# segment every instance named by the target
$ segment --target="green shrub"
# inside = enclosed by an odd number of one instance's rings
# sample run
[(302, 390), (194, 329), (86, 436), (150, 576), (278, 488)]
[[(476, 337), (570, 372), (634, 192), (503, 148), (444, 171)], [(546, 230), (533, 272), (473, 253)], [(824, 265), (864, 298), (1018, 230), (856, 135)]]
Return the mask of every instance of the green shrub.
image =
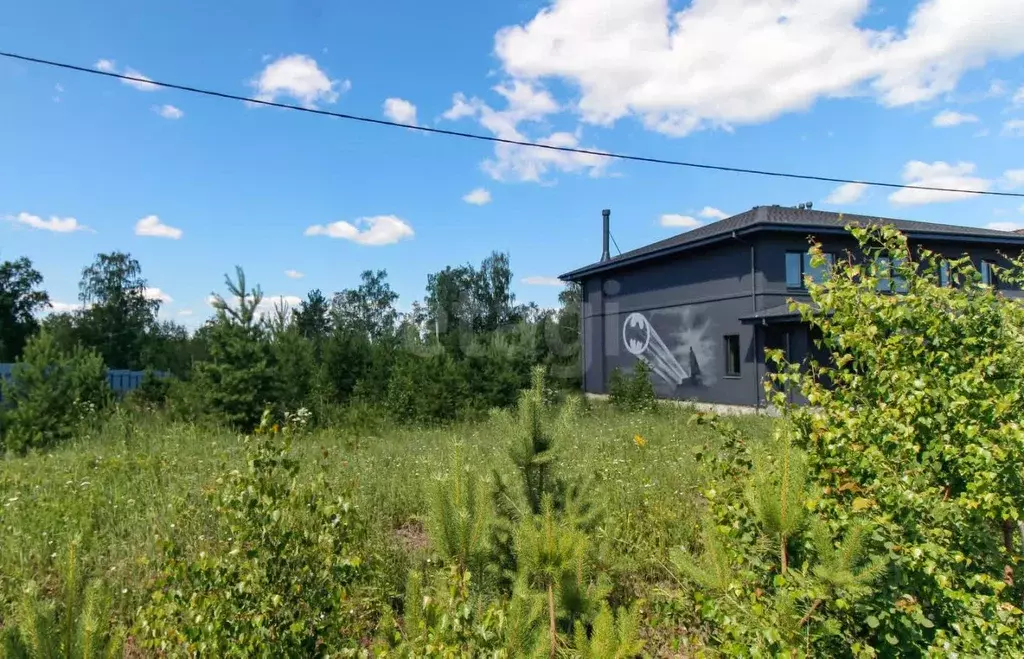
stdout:
[(650, 367), (644, 362), (638, 360), (629, 375), (625, 375), (617, 368), (612, 371), (609, 382), (609, 397), (611, 404), (620, 410), (630, 412), (645, 412), (654, 410), (656, 406), (656, 396), (650, 377)]
[(28, 341), (22, 358), (15, 364), (10, 381), (2, 383), (4, 411), (2, 421), (2, 448), (15, 453), (21, 453), (30, 449), (48, 449), (71, 438), (80, 424), (104, 408), (110, 402), (110, 391), (105, 367), (96, 353), (77, 346), (67, 353), (60, 349), (49, 332), (43, 331)]
[(123, 630), (111, 626), (109, 594), (103, 583), (95, 579), (84, 585), (80, 577), (76, 543), (72, 543), (68, 553), (62, 588), (57, 601), (50, 600), (41, 595), (38, 585), (30, 582), (26, 587), (19, 607), (12, 621), (0, 633), (0, 649), (4, 658), (11, 659), (112, 659), (123, 656)]
[[(777, 351), (770, 356), (780, 366), (766, 386), (770, 401), (784, 412), (773, 450), (764, 460), (736, 433), (728, 432), (724, 444), (702, 451), (713, 480), (705, 487), (709, 513), (703, 551), (696, 565), (683, 555), (684, 571), (708, 593), (694, 595), (714, 643), (727, 655), (802, 653), (815, 656), (1021, 656), (1024, 651), (1021, 604), (1024, 586), (1014, 575), (1022, 560), (1016, 527), (1024, 509), (1024, 307), (984, 285), (968, 258), (951, 261), (950, 276), (960, 287), (940, 286), (940, 257), (925, 250), (911, 255), (905, 239), (891, 228), (853, 229), (868, 263), (884, 256), (896, 265), (891, 273), (840, 261), (823, 284), (810, 284), (812, 304), (795, 304), (832, 358), (827, 364), (786, 365)], [(787, 401), (786, 392), (796, 386), (811, 405), (793, 408)], [(900, 295), (879, 292), (880, 276), (901, 283)], [(1020, 281), (1021, 262), (1002, 274), (1003, 281)], [(813, 261), (825, 264), (820, 248), (813, 246)]]
[(245, 472), (231, 471), (221, 476), (211, 502), (218, 514), (216, 533), (198, 553), (186, 553), (177, 541), (170, 540), (149, 600), (139, 613), (136, 630), (144, 647), (163, 653), (231, 657), (254, 656), (312, 656), (354, 647), (368, 630), (358, 586), (364, 557), (357, 552), (364, 533), (351, 504), (331, 491), (321, 474), (303, 487), (298, 479), (298, 463), (290, 455), (290, 436), (275, 433), (266, 414), (258, 436), (248, 438), (248, 468)]

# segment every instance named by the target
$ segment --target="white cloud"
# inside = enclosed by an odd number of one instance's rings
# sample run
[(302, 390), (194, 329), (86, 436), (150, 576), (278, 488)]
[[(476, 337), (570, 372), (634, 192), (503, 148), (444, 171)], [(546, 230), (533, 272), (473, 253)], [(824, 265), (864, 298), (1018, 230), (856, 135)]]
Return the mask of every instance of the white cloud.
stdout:
[(993, 222), (986, 225), (986, 228), (999, 231), (1013, 232), (1018, 230), (1024, 228), (1024, 225), (1012, 222)]
[(556, 277), (542, 276), (529, 276), (521, 279), (521, 282), (527, 285), (544, 286), (564, 286), (565, 283)]
[(1015, 137), (1024, 137), (1024, 119), (1016, 119), (1007, 121), (1003, 125), (1003, 135)]
[(288, 277), (292, 279), (300, 279), (304, 277), (304, 273), (293, 269), (288, 269), (290, 270), (286, 270), (284, 274)]
[(35, 229), (49, 231), (57, 233), (70, 233), (78, 231), (88, 231), (92, 232), (92, 229), (78, 222), (77, 218), (71, 217), (63, 218), (55, 216), (45, 219), (39, 216), (25, 212), (22, 212), (17, 215), (6, 217), (10, 221), (25, 225)]
[(492, 201), (492, 197), (490, 192), (483, 188), (477, 188), (467, 194), (462, 198), (466, 203), (479, 206), (486, 205)]
[(158, 85), (152, 84), (151, 79), (134, 68), (127, 67), (119, 71), (115, 61), (106, 59), (99, 59), (94, 66), (97, 70), (135, 78), (138, 80), (120, 80), (125, 84), (141, 91), (155, 91), (160, 89)]
[(868, 186), (858, 183), (849, 183), (837, 186), (825, 200), (827, 204), (841, 205), (853, 203), (860, 200), (866, 191)]
[(1022, 86), (1015, 94), (1012, 100), (1013, 104), (1017, 106), (1024, 106), (1024, 86)]
[(182, 309), (177, 312), (178, 317), (179, 316), (192, 316), (194, 312), (190, 309)]
[(691, 229), (700, 226), (701, 222), (695, 218), (691, 216), (676, 214), (663, 214), (660, 218), (660, 225), (664, 227), (681, 228), (686, 228)]
[(82, 309), (85, 307), (80, 303), (68, 303), (56, 301), (50, 301), (50, 311), (53, 313), (71, 313)]
[(677, 137), (702, 128), (762, 123), (785, 113), (806, 110), (819, 99), (859, 95), (873, 96), (885, 106), (899, 106), (925, 101), (954, 90), (962, 75), (995, 59), (1007, 59), (1024, 52), (1024, 4), (1017, 0), (976, 0), (967, 7), (962, 0), (919, 0), (903, 27), (878, 30), (861, 27), (872, 6), (865, 0), (695, 0), (674, 11), (667, 0), (607, 0), (597, 12), (591, 0), (552, 0), (526, 24), (504, 27), (495, 35), (495, 51), (506, 74), (515, 79), (534, 81), (554, 78), (580, 92), (576, 109), (586, 122), (608, 125), (626, 116), (638, 117), (647, 128)]
[(159, 301), (162, 303), (168, 304), (173, 302), (173, 298), (159, 288), (153, 287), (147, 287), (144, 291), (144, 297), (149, 300)]
[[(992, 181), (972, 175), (977, 167), (972, 163), (961, 162), (954, 165), (939, 161), (930, 164), (919, 161), (911, 161), (906, 164), (902, 176), (904, 182), (910, 185), (968, 190), (987, 191), (992, 187)], [(908, 189), (900, 189), (890, 195), (889, 199), (892, 203), (902, 205), (915, 205), (956, 201), (977, 196), (968, 192), (954, 192)]]
[[(548, 91), (521, 80), (513, 80), (491, 88), (505, 99), (505, 110), (497, 110), (478, 98), (469, 99), (462, 93), (454, 94), (452, 107), (442, 115), (448, 121), (472, 117), (484, 128), (498, 138), (520, 142), (528, 141), (563, 148), (581, 148), (581, 132), (553, 132), (541, 137), (529, 137), (521, 128), (521, 124), (542, 122), (550, 115), (558, 112), (562, 109)], [(482, 169), (494, 179), (542, 182), (544, 176), (551, 170), (566, 172), (586, 172), (593, 176), (601, 175), (609, 161), (603, 156), (507, 144), (495, 144), (495, 157), (482, 162)], [(589, 147), (588, 151), (599, 151)]]
[(418, 125), (417, 120), (417, 109), (415, 105), (408, 101), (400, 98), (388, 98), (384, 103), (384, 113), (387, 118), (394, 122), (414, 126)]
[(1002, 181), (1003, 186), (1012, 189), (1024, 186), (1024, 169), (1018, 169), (1014, 170), (1008, 170), (1003, 174)]
[(135, 235), (152, 237), (165, 238), (176, 240), (180, 239), (183, 234), (183, 230), (162, 223), (158, 216), (154, 215), (150, 215), (143, 218), (138, 221), (135, 226)]
[(335, 103), (340, 95), (352, 88), (349, 80), (332, 80), (319, 67), (315, 60), (305, 55), (293, 54), (270, 62), (250, 84), (257, 89), (257, 98), (266, 101), (274, 101), (288, 97), (295, 99), (307, 107), (314, 107), (318, 102)]
[(324, 236), (343, 239), (369, 246), (379, 246), (393, 244), (403, 240), (412, 238), (414, 234), (412, 227), (403, 220), (393, 215), (359, 218), (353, 223), (339, 221), (324, 225), (313, 225), (307, 228), (303, 235), (310, 236)]
[(154, 111), (162, 117), (167, 119), (174, 120), (180, 119), (184, 116), (184, 112), (175, 106), (168, 104), (154, 107)]
[(705, 206), (699, 213), (700, 217), (711, 219), (720, 220), (729, 217), (729, 214), (719, 209), (709, 206)]
[(958, 111), (946, 110), (936, 115), (932, 121), (932, 125), (936, 127), (951, 127), (967, 123), (976, 123), (980, 120), (976, 115), (957, 112)]
[[(301, 304), (302, 300), (298, 297), (293, 295), (280, 295), (264, 296), (256, 308), (256, 314), (259, 316), (269, 316), (274, 314), (277, 306), (283, 306), (288, 313), (293, 308)], [(237, 297), (225, 298), (229, 305), (236, 308), (239, 302)], [(206, 298), (207, 305), (214, 307), (217, 298), (212, 294)]]

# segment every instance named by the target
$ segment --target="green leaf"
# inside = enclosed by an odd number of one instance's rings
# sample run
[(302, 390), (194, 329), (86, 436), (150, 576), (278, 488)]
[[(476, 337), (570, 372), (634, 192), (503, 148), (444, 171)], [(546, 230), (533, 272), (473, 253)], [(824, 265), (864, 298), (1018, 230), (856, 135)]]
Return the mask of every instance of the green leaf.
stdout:
[(866, 618), (866, 622), (870, 628), (875, 629), (880, 625), (879, 620), (875, 616), (871, 615)]

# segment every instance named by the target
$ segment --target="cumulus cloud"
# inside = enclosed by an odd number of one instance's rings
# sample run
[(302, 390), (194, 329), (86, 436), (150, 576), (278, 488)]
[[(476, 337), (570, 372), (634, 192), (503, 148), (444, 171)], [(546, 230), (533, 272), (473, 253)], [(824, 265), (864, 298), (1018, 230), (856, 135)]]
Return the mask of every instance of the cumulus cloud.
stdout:
[(1008, 170), (1003, 174), (1001, 183), (1005, 188), (1013, 189), (1021, 187), (1024, 187), (1024, 169), (1017, 169), (1015, 170)]
[(182, 230), (163, 223), (157, 215), (151, 215), (140, 219), (135, 226), (135, 234), (141, 236), (163, 238), (177, 240), (181, 238), (183, 234)]
[(257, 99), (265, 101), (276, 101), (291, 98), (308, 107), (313, 107), (318, 103), (335, 103), (340, 95), (352, 88), (349, 80), (333, 80), (322, 70), (313, 58), (299, 53), (279, 58), (271, 62), (250, 82), (257, 92)]
[(413, 126), (417, 126), (417, 109), (415, 105), (408, 101), (400, 98), (387, 98), (384, 103), (384, 113), (387, 118), (394, 122)]
[(529, 276), (521, 279), (521, 282), (527, 285), (544, 286), (564, 286), (565, 283), (556, 277), (544, 276)]
[(1003, 125), (1003, 135), (1013, 137), (1024, 137), (1024, 119), (1007, 120)]
[(1017, 90), (1012, 100), (1013, 104), (1016, 106), (1024, 106), (1024, 85), (1021, 88)]
[(980, 120), (976, 115), (957, 112), (958, 111), (946, 110), (936, 115), (932, 121), (932, 125), (936, 127), (952, 127), (967, 123), (976, 123)]
[(835, 188), (825, 200), (827, 204), (841, 205), (853, 203), (860, 200), (866, 191), (868, 186), (858, 183), (847, 183)]
[(173, 302), (173, 298), (159, 288), (153, 287), (147, 287), (143, 292), (145, 299), (157, 301), (165, 304)]
[[(523, 124), (539, 124), (549, 116), (560, 111), (561, 107), (549, 92), (530, 83), (515, 79), (496, 86), (491, 89), (504, 99), (505, 109), (498, 110), (477, 97), (468, 98), (462, 93), (454, 94), (452, 107), (442, 115), (449, 120), (472, 118), (493, 135), (502, 139), (520, 142), (528, 141), (561, 148), (581, 148), (581, 131), (570, 132), (558, 131), (535, 137), (526, 134)], [(605, 156), (507, 144), (495, 144), (494, 158), (482, 162), (482, 169), (496, 180), (542, 182), (546, 174), (552, 170), (566, 172), (586, 172), (593, 176), (601, 176), (609, 161)], [(600, 151), (590, 146), (587, 151)]]
[(490, 192), (483, 188), (478, 188), (465, 195), (462, 199), (468, 204), (480, 206), (488, 204), (493, 200)]
[[(257, 315), (262, 316), (268, 316), (274, 314), (277, 307), (281, 306), (285, 309), (286, 313), (295, 307), (301, 304), (302, 300), (298, 296), (277, 294), (279, 295), (264, 296), (256, 308)], [(228, 305), (236, 309), (240, 301), (236, 296), (229, 298), (224, 298)], [(216, 308), (217, 296), (211, 295), (206, 298), (206, 303), (210, 306)]]
[(1001, 221), (999, 222), (993, 222), (986, 225), (986, 228), (999, 231), (1013, 232), (1024, 228), (1023, 224), (1013, 222)]
[(82, 309), (85, 307), (80, 303), (68, 303), (57, 301), (50, 301), (50, 311), (53, 313), (72, 313)]
[(693, 229), (702, 223), (692, 216), (676, 214), (663, 214), (660, 218), (660, 225), (664, 227)]
[[(940, 161), (929, 163), (918, 161), (911, 161), (905, 165), (902, 177), (905, 183), (909, 185), (967, 190), (988, 191), (992, 186), (992, 181), (974, 175), (976, 167), (973, 163), (963, 162), (952, 164)], [(955, 192), (909, 189), (900, 189), (890, 195), (889, 199), (892, 203), (900, 205), (916, 205), (956, 201), (971, 198), (977, 196), (968, 192)]]
[(859, 95), (873, 97), (884, 106), (900, 106), (929, 100), (954, 90), (962, 75), (993, 60), (1011, 58), (1024, 52), (1024, 4), (1016, 0), (975, 0), (966, 12), (962, 0), (918, 0), (904, 25), (878, 30), (862, 26), (872, 5), (866, 0), (695, 0), (677, 9), (666, 0), (608, 0), (595, 12), (592, 0), (552, 0), (527, 23), (504, 27), (495, 35), (495, 52), (506, 75), (524, 81), (556, 80), (578, 91), (576, 110), (585, 121), (606, 126), (624, 117), (637, 117), (646, 128), (678, 137), (700, 129), (766, 122), (784, 113), (806, 110), (820, 99)]
[(284, 274), (288, 277), (292, 279), (300, 279), (304, 277), (304, 273), (293, 269), (288, 269), (290, 270), (286, 270)]
[(175, 106), (168, 104), (157, 106), (154, 107), (154, 111), (162, 117), (166, 119), (175, 120), (182, 118), (184, 116), (184, 112)]
[(141, 91), (155, 91), (160, 89), (158, 85), (152, 84), (151, 79), (134, 68), (128, 67), (121, 69), (118, 68), (115, 61), (107, 59), (100, 59), (94, 65), (97, 70), (135, 78), (135, 80), (128, 80), (122, 79), (121, 82), (134, 88)]
[(341, 221), (323, 225), (312, 225), (305, 230), (304, 235), (309, 236), (325, 236), (331, 238), (348, 240), (362, 245), (379, 246), (393, 244), (403, 240), (410, 239), (415, 235), (411, 226), (403, 220), (393, 215), (358, 218), (352, 223)]
[(63, 218), (55, 216), (45, 219), (37, 215), (25, 212), (22, 212), (14, 216), (8, 216), (7, 219), (15, 223), (20, 224), (39, 230), (43, 230), (58, 233), (70, 233), (78, 231), (93, 231), (90, 228), (82, 224), (75, 217), (69, 217)]
[(719, 209), (709, 206), (705, 206), (699, 213), (700, 217), (717, 220), (728, 218), (729, 214)]

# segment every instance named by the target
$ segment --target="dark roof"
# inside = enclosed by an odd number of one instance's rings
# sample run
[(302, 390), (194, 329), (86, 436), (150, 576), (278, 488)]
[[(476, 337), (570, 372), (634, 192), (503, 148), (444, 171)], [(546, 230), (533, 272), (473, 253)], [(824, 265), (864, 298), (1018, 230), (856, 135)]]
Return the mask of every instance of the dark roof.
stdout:
[(561, 275), (560, 279), (571, 281), (596, 272), (610, 270), (658, 256), (702, 246), (730, 237), (734, 232), (738, 235), (766, 229), (823, 233), (842, 233), (847, 225), (854, 223), (863, 225), (880, 224), (891, 225), (910, 237), (929, 237), (942, 240), (962, 240), (1012, 244), (1024, 246), (1024, 234), (981, 228), (867, 216), (781, 206), (760, 206), (739, 214), (621, 254), (605, 261), (600, 261)]

